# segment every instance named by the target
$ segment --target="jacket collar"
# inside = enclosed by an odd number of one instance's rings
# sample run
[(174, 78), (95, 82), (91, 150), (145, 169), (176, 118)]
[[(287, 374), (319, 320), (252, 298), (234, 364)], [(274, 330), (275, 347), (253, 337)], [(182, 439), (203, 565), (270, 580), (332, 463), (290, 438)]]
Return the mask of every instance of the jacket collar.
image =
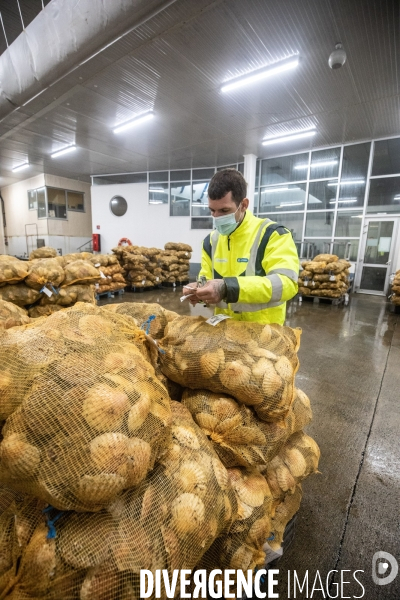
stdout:
[(231, 239), (233, 239), (239, 235), (241, 236), (246, 234), (246, 232), (250, 229), (252, 221), (256, 218), (249, 210), (246, 210), (243, 220), (230, 236), (227, 236)]

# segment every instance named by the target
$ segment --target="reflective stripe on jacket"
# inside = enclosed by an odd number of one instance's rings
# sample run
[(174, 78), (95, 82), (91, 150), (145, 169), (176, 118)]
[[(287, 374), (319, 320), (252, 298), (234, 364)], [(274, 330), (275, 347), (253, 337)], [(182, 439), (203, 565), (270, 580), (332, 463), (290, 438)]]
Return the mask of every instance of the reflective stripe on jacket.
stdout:
[(286, 228), (268, 219), (261, 219), (246, 211), (244, 219), (238, 228), (229, 236), (220, 235), (216, 230), (207, 236), (203, 243), (201, 269), (200, 274), (209, 279), (223, 278), (227, 287), (226, 302), (218, 303), (215, 313), (227, 314), (236, 320), (255, 321), (262, 323), (274, 323), (283, 324), (286, 316), (286, 301), (292, 298), (297, 292), (297, 284), (299, 269), (299, 261), (296, 247), (291, 234)]

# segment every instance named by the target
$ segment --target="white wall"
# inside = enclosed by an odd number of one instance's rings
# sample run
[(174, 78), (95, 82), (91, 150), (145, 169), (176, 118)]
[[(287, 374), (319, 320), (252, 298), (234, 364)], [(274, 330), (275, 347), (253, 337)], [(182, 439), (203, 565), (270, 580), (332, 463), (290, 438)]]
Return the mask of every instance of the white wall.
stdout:
[[(91, 187), (93, 233), (101, 233), (101, 252), (110, 252), (112, 248), (116, 246), (121, 238), (128, 237), (134, 245), (163, 248), (165, 243), (171, 241), (187, 243), (193, 247), (193, 253), (191, 262), (200, 263), (202, 242), (211, 230), (191, 230), (191, 217), (169, 217), (169, 204), (152, 205), (148, 204), (148, 190), (146, 182), (137, 184), (120, 184), (96, 186)], [(128, 209), (124, 216), (118, 217), (112, 214), (109, 207), (110, 199), (116, 195), (121, 195), (127, 201)], [(95, 227), (100, 224), (100, 231)]]

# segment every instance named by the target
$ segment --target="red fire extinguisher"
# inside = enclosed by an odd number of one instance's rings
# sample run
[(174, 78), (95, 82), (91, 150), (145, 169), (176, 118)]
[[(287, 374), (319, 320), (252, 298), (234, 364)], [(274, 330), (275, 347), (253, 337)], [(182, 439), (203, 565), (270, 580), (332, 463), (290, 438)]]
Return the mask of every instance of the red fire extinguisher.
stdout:
[(96, 233), (93, 233), (92, 236), (92, 241), (93, 251), (98, 252), (100, 252), (101, 251), (100, 234)]

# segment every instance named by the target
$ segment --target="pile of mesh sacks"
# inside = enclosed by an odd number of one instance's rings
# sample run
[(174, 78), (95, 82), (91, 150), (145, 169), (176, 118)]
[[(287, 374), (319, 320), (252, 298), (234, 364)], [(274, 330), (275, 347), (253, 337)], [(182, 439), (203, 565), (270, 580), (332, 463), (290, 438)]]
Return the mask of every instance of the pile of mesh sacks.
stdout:
[(333, 298), (339, 298), (345, 294), (349, 287), (349, 269), (351, 265), (347, 260), (337, 258), (339, 256), (328, 254), (319, 254), (311, 261), (303, 261), (300, 265), (304, 268), (300, 273), (298, 282), (299, 290), (299, 294), (305, 296), (315, 296)]
[(28, 261), (22, 261), (14, 257), (6, 255), (0, 255), (0, 300), (11, 303), (21, 308), (24, 314), (32, 318), (49, 315), (77, 302), (95, 303), (95, 292), (120, 289), (126, 286), (117, 257), (113, 255), (96, 255), (86, 252), (68, 254), (63, 256), (58, 256), (56, 249), (43, 247), (31, 253)]
[[(80, 303), (49, 316), (1, 333), (0, 414), (0, 598), (14, 600), (135, 600), (140, 597), (140, 569), (167, 570), (170, 580), (175, 569), (253, 569), (264, 564), (266, 539), (272, 548), (280, 548), (285, 526), (300, 507), (302, 479), (318, 470), (319, 447), (302, 429), (312, 420), (309, 398), (295, 387), (300, 332), (283, 326), (236, 322), (228, 319), (214, 326), (201, 317), (182, 317), (157, 305), (126, 303), (101, 307)], [(161, 598), (167, 598), (162, 585)]]
[(152, 288), (161, 284), (163, 280), (162, 271), (159, 260), (162, 250), (153, 247), (149, 248), (141, 246), (128, 245), (126, 246), (120, 246), (112, 249), (119, 262), (126, 280), (133, 288)]
[(182, 243), (168, 242), (165, 245), (160, 257), (160, 262), (162, 269), (163, 280), (168, 283), (180, 283), (189, 281), (189, 265), (191, 257), (192, 249), (190, 245)]
[(394, 275), (394, 276), (391, 282), (391, 288), (390, 299), (392, 303), (396, 306), (400, 306), (400, 270), (398, 270)]

